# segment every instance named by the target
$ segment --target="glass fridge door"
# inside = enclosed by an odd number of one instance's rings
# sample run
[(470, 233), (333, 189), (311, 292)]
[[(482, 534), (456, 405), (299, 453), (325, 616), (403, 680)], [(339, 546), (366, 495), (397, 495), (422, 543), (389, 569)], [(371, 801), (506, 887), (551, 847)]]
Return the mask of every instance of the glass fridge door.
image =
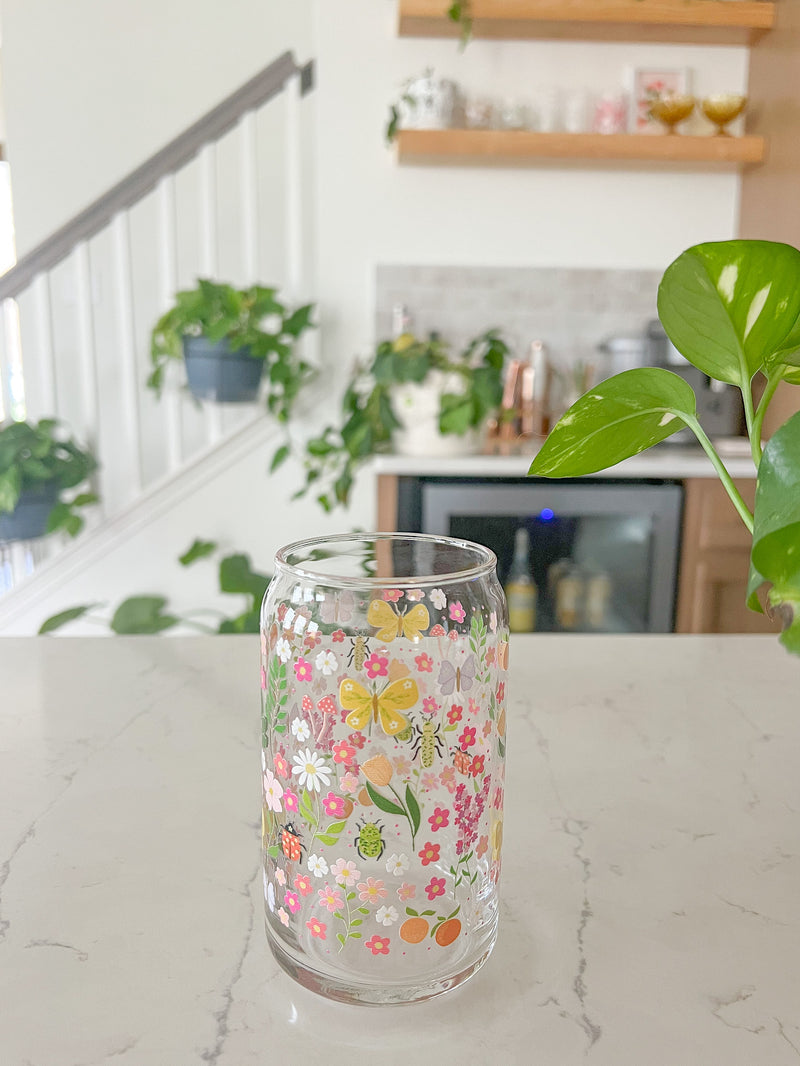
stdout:
[(568, 632), (669, 632), (673, 630), (682, 500), (682, 487), (672, 484), (600, 482), (444, 483), (432, 480), (422, 482), (421, 531), (471, 539), (492, 548), (498, 558), (498, 571), (504, 586), (509, 577), (517, 528), (526, 528), (529, 542), (528, 571), (537, 588), (536, 630)]

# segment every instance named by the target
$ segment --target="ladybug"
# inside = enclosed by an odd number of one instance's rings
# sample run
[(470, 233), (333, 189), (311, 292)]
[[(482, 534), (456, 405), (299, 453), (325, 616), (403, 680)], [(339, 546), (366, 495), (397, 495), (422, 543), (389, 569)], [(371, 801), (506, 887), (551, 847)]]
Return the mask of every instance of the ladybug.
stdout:
[(466, 752), (460, 750), (455, 753), (454, 760), (456, 771), (464, 775), (469, 775), (472, 761), (470, 757)]
[(302, 856), (302, 844), (299, 836), (292, 823), (288, 823), (281, 828), (281, 847), (284, 854), (289, 861), (299, 861)]

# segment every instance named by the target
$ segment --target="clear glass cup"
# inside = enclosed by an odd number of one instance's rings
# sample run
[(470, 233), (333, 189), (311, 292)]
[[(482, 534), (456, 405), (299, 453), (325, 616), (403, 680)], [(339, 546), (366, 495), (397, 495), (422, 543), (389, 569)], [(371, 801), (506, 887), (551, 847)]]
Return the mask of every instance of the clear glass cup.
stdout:
[(450, 538), (409, 534), (349, 534), (296, 542), (279, 551), (262, 609), (262, 696), (263, 843), (266, 934), (279, 965), (303, 985), (330, 998), (354, 1003), (391, 1004), (432, 998), (463, 982), (486, 960), (496, 940), (503, 817), (508, 620), (493, 553), (480, 545)]

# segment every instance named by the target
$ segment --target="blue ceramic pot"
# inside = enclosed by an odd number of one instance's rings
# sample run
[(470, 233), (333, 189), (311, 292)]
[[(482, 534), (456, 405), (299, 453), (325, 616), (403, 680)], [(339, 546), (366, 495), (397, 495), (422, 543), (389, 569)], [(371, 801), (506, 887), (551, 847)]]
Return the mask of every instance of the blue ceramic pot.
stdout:
[(188, 383), (192, 393), (197, 399), (228, 403), (256, 402), (265, 361), (261, 358), (253, 357), (247, 347), (232, 351), (227, 340), (215, 342), (203, 337), (183, 336), (183, 344)]
[(0, 541), (16, 541), (36, 539), (45, 535), (49, 515), (58, 499), (58, 487), (53, 483), (46, 483), (36, 489), (23, 489), (14, 512), (0, 514)]

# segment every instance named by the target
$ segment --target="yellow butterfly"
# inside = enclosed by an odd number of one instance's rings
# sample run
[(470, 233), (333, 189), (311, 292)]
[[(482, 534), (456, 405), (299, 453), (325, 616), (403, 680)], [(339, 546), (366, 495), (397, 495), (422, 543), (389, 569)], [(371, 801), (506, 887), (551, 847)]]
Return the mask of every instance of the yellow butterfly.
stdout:
[(409, 709), (418, 701), (419, 693), (416, 682), (408, 677), (389, 682), (380, 692), (371, 693), (358, 682), (350, 678), (345, 678), (340, 684), (339, 699), (343, 708), (350, 711), (345, 720), (347, 725), (356, 730), (364, 730), (372, 719), (380, 724), (384, 732), (392, 737), (410, 725), (409, 720), (399, 711)]
[(430, 618), (427, 608), (422, 604), (417, 604), (405, 613), (398, 613), (388, 602), (381, 600), (372, 600), (369, 605), (367, 613), (367, 621), (371, 626), (378, 627), (378, 631), (375, 635), (378, 640), (384, 642), (389, 642), (402, 634), (408, 639), (415, 642), (419, 639), (421, 632), (427, 629), (430, 623)]

